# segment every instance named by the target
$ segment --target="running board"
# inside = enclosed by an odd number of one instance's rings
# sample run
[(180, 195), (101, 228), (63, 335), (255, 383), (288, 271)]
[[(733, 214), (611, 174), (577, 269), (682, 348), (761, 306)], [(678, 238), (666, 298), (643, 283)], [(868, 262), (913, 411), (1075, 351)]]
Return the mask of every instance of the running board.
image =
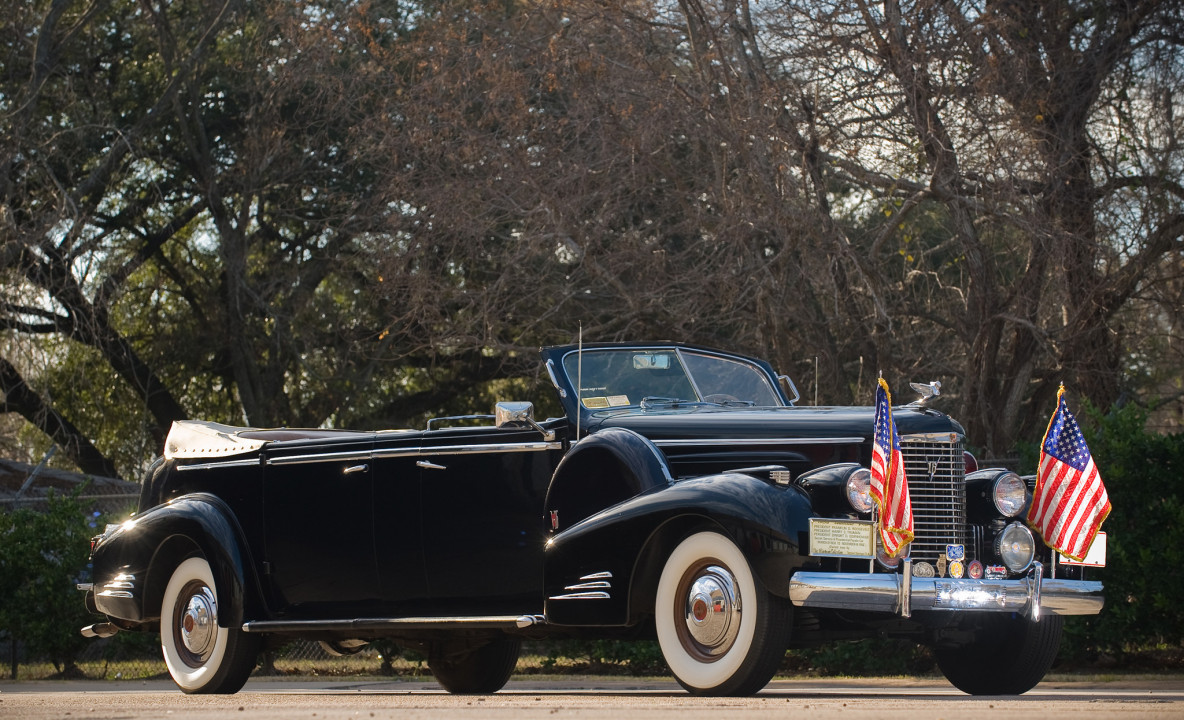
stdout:
[(547, 623), (543, 615), (539, 615), (502, 616), (422, 617), (396, 618), (367, 618), (327, 620), (300, 620), (250, 621), (243, 624), (242, 631), (249, 633), (262, 633), (353, 632), (380, 633), (429, 629), (522, 629)]

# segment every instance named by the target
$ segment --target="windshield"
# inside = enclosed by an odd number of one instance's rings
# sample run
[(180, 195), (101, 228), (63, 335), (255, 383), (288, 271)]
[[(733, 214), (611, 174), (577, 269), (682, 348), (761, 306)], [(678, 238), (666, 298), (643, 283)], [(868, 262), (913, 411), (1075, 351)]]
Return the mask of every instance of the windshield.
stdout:
[(766, 374), (758, 366), (732, 358), (671, 348), (650, 350), (630, 349), (591, 350), (581, 353), (568, 353), (563, 360), (565, 373), (580, 389), (580, 399), (584, 407), (594, 409), (633, 406), (675, 405), (693, 403), (745, 406), (777, 406), (782, 404)]

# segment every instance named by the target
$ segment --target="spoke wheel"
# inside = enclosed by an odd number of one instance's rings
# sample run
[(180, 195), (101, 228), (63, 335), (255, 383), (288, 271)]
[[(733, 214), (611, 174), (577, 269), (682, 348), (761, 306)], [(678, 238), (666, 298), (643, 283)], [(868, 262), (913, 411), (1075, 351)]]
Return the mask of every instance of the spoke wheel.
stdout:
[(729, 539), (716, 532), (700, 532), (683, 540), (670, 555), (660, 576), (655, 604), (655, 623), (663, 655), (679, 683), (691, 693), (703, 695), (747, 695), (759, 691), (771, 678), (783, 657), (788, 642), (790, 609), (788, 601), (770, 594), (753, 575), (746, 558)]
[(259, 642), (257, 637), (247, 635), (238, 629), (224, 628), (218, 625), (218, 599), (216, 586), (208, 562), (202, 557), (192, 557), (182, 562), (174, 571), (165, 590), (161, 611), (161, 646), (166, 666), (177, 685), (186, 693), (235, 693), (243, 686), (255, 666)]

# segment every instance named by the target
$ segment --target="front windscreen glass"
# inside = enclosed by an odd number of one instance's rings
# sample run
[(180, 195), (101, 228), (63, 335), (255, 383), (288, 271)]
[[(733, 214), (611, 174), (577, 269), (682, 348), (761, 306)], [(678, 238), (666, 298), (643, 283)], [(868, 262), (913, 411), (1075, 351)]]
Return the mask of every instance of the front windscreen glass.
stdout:
[(725, 404), (751, 404), (757, 406), (773, 406), (781, 404), (766, 375), (750, 364), (712, 355), (684, 352), (680, 354), (704, 401)]
[(746, 406), (773, 406), (782, 404), (765, 375), (757, 366), (730, 358), (673, 349), (633, 350), (591, 350), (581, 353), (570, 353), (562, 360), (566, 374), (580, 389), (580, 399), (585, 408), (596, 409), (631, 406), (667, 406), (695, 403)]

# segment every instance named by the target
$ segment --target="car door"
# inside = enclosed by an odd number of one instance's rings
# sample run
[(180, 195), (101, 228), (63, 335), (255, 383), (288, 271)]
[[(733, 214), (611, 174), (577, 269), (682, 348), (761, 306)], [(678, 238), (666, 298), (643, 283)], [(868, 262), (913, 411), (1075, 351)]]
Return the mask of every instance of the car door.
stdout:
[(512, 614), (542, 611), (542, 574), (543, 549), (546, 538), (543, 505), (549, 480), (562, 454), (559, 442), (545, 442), (537, 430), (526, 428), (452, 428), (425, 433), (420, 454), (421, 519), (427, 583), (435, 607), (460, 615)]
[(374, 489), (373, 517), (380, 592), (384, 605), (383, 616), (426, 615), (425, 602), (429, 599), (425, 573), (423, 539), (421, 535), (419, 462), (420, 432), (385, 432), (377, 434), (373, 457)]
[(275, 444), (265, 455), (264, 482), (265, 549), (266, 559), (264, 570), (273, 609), (288, 616), (306, 618), (334, 618), (366, 611), (376, 606), (379, 600), (372, 516), (372, 436), (347, 442)]

